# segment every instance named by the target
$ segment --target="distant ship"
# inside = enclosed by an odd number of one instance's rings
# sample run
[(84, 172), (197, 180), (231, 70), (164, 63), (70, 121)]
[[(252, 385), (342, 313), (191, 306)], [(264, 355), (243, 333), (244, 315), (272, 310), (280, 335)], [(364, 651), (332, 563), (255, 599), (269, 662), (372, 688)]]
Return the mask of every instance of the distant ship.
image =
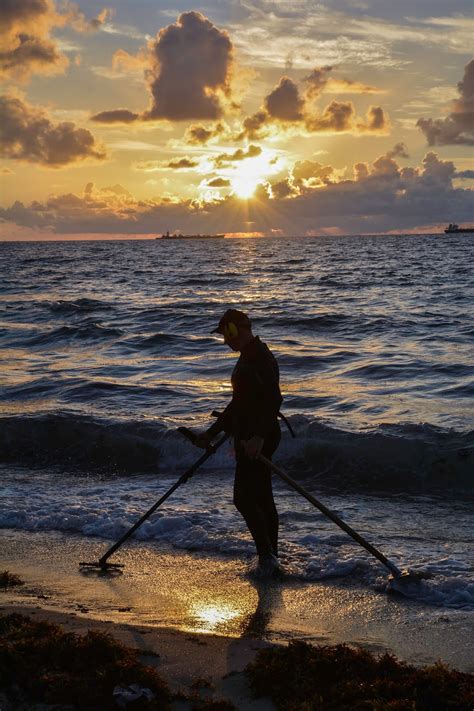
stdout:
[(468, 233), (474, 233), (474, 227), (460, 228), (457, 224), (453, 223), (451, 224), (450, 222), (449, 226), (443, 231), (447, 234)]
[(225, 234), (206, 235), (206, 234), (185, 235), (179, 234), (170, 234), (168, 230), (167, 233), (154, 239), (173, 240), (198, 239), (221, 239), (225, 238)]

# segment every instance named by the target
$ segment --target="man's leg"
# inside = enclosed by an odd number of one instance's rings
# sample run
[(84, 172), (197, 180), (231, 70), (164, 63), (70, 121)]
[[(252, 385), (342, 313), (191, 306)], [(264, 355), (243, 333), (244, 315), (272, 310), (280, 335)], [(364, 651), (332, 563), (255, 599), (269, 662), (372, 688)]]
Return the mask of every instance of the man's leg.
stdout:
[[(258, 555), (277, 554), (278, 546), (278, 515), (273, 498), (271, 472), (263, 463), (256, 459), (251, 459), (238, 452), (236, 467), (234, 487), (234, 504), (243, 517), (254, 540)], [(281, 438), (279, 426), (275, 433), (265, 441), (262, 454), (270, 459), (277, 447)]]
[(252, 536), (259, 556), (267, 555), (273, 551), (271, 538), (265, 510), (261, 505), (262, 498), (259, 494), (258, 478), (262, 475), (262, 466), (258, 461), (240, 455), (237, 459), (234, 486), (234, 504), (243, 517)]

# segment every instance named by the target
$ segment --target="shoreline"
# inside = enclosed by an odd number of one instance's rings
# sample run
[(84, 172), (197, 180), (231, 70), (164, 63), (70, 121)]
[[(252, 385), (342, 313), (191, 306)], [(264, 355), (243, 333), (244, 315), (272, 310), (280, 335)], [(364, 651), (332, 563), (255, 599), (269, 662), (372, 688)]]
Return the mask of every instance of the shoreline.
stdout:
[[(349, 696), (352, 703), (376, 705), (386, 702), (424, 710), (433, 698), (447, 707), (468, 711), (474, 698), (474, 676), (442, 664), (417, 666), (409, 665), (390, 654), (373, 654), (355, 644), (313, 645), (295, 641), (286, 646), (249, 638), (234, 638), (216, 635), (188, 634), (178, 631), (86, 619), (74, 614), (10, 604), (0, 608), (0, 623), (6, 636), (1, 646), (6, 668), (11, 670), (12, 677), (1, 675), (0, 704), (5, 711), (24, 711), (28, 709), (79, 708), (83, 700), (89, 708), (164, 708), (174, 711), (272, 711), (289, 708), (304, 709), (327, 702), (331, 708), (338, 708), (335, 696), (346, 706)], [(44, 660), (38, 658), (38, 652), (47, 654)], [(59, 644), (59, 652), (52, 649)], [(83, 687), (86, 678), (89, 686)]]
[(247, 652), (255, 645), (286, 644), (295, 639), (317, 644), (346, 643), (379, 654), (387, 651), (395, 654), (399, 659), (418, 666), (432, 664), (439, 660), (460, 671), (474, 672), (472, 612), (432, 606), (345, 580), (302, 581), (294, 580), (265, 583), (254, 582), (245, 573), (247, 562), (241, 558), (205, 555), (169, 549), (133, 540), (115, 560), (126, 565), (121, 574), (110, 576), (80, 573), (78, 561), (96, 559), (106, 543), (102, 540), (55, 534), (3, 530), (4, 548), (0, 556), (0, 567), (20, 576), (25, 585), (2, 592), (0, 602), (1, 609), (35, 610), (35, 615), (64, 615), (72, 626), (100, 625), (116, 629), (145, 630), (145, 638), (197, 639), (192, 648), (211, 644), (224, 649), (242, 646)]
[(215, 697), (228, 699), (238, 708), (260, 711), (269, 711), (275, 707), (269, 699), (253, 699), (243, 670), (256, 656), (259, 650), (277, 645), (251, 638), (235, 638), (216, 635), (188, 633), (178, 630), (93, 619), (75, 613), (48, 609), (40, 605), (35, 606), (10, 603), (0, 606), (0, 615), (7, 615), (15, 613), (28, 616), (35, 622), (44, 621), (61, 626), (66, 632), (82, 636), (93, 630), (108, 633), (117, 641), (137, 651), (141, 662), (156, 669), (174, 693), (192, 694), (198, 686), (211, 688)]

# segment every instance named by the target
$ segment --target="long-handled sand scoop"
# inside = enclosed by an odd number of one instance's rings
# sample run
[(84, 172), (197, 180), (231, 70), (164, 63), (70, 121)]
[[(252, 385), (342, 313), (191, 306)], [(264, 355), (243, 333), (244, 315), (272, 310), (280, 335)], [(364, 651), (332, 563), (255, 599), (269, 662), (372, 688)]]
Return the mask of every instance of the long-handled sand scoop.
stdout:
[(257, 458), (268, 467), (295, 490), (299, 493), (349, 535), (375, 557), (391, 572), (393, 581), (409, 581), (418, 582), (423, 579), (431, 577), (429, 573), (401, 570), (376, 548), (372, 545), (346, 523), (338, 516), (307, 491), (264, 455), (260, 454)]
[[(200, 466), (228, 439), (230, 435), (226, 434), (215, 444), (208, 447), (205, 452), (176, 482), (154, 505), (148, 509), (136, 523), (115, 543), (110, 547), (98, 561), (88, 562), (82, 562), (79, 564), (80, 568), (91, 568), (100, 570), (101, 572), (110, 571), (122, 568), (124, 565), (108, 562), (109, 557), (119, 549), (127, 539), (131, 537), (134, 533), (169, 497), (177, 488), (189, 480)], [(195, 437), (187, 428), (181, 427), (177, 430), (194, 441)]]

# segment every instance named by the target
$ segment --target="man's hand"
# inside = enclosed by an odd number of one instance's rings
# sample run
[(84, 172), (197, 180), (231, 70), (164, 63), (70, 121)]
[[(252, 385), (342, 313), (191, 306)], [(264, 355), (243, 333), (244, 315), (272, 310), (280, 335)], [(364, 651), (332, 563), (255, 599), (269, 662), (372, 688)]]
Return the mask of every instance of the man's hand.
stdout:
[(241, 439), (241, 444), (243, 448), (246, 455), (250, 458), (254, 459), (260, 454), (263, 447), (264, 441), (262, 437), (256, 435), (249, 439), (245, 441)]
[(211, 445), (211, 439), (207, 433), (206, 431), (197, 435), (196, 439), (194, 441), (194, 445), (200, 448), (204, 449), (208, 449)]

